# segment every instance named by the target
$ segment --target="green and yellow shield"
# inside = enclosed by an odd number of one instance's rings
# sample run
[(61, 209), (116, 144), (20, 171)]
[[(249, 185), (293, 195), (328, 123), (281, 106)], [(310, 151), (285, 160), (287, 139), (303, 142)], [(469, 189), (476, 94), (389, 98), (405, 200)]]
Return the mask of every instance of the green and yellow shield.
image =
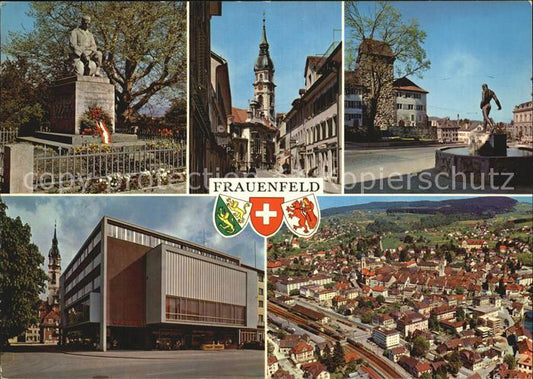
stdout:
[(245, 227), (249, 219), (251, 204), (247, 201), (220, 194), (215, 202), (213, 214), (214, 225), (220, 234), (225, 237), (232, 237), (240, 233)]

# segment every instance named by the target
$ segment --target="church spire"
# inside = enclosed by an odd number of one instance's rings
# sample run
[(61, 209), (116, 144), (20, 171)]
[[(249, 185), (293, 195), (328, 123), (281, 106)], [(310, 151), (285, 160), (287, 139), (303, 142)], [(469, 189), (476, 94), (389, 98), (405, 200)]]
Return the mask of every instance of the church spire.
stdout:
[(49, 258), (57, 259), (58, 257), (60, 260), (60, 255), (58, 246), (57, 231), (57, 225), (58, 224), (54, 223), (54, 233), (52, 241), (52, 247), (49, 252)]
[(261, 41), (259, 45), (259, 54), (256, 60), (254, 67), (255, 71), (262, 70), (270, 70), (274, 71), (274, 65), (270, 57), (269, 50), (269, 46), (266, 33), (266, 26), (265, 15), (263, 11), (263, 25), (262, 36)]
[(262, 39), (260, 45), (261, 46), (262, 46), (266, 45), (268, 48), (268, 43), (266, 35), (265, 15), (265, 12), (263, 12), (263, 30)]
[(61, 272), (61, 259), (60, 252), (58, 246), (57, 229), (57, 225), (58, 224), (54, 223), (54, 232), (52, 240), (52, 246), (49, 251), (48, 278), (48, 304), (51, 305), (58, 304), (59, 286), (59, 279)]

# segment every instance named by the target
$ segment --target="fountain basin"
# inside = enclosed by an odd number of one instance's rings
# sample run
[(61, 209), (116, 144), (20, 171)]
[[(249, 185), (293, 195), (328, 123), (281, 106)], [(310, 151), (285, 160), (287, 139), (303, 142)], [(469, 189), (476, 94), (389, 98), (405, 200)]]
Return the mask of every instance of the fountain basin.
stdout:
[(441, 172), (444, 172), (460, 181), (470, 180), (477, 184), (488, 184), (492, 183), (500, 185), (507, 182), (507, 185), (529, 185), (533, 184), (533, 149), (523, 148), (507, 148), (507, 156), (486, 156), (476, 155), (470, 152), (468, 148), (449, 147), (440, 149), (436, 151), (435, 160), (435, 168)]

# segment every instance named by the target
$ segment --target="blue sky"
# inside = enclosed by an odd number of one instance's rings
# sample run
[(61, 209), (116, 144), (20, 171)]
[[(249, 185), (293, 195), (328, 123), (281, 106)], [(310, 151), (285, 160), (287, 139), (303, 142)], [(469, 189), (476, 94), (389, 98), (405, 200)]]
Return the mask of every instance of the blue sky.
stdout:
[(262, 15), (265, 11), (268, 41), (270, 45), (270, 54), (275, 66), (276, 102), (276, 112), (289, 112), (293, 100), (298, 97), (298, 90), (304, 87), (304, 72), (305, 62), (308, 55), (323, 54), (334, 40), (334, 29), (339, 29), (335, 34), (335, 40), (341, 40), (342, 9), (339, 2), (222, 2), (222, 16), (214, 16), (211, 21), (211, 49), (228, 60), (233, 106), (246, 109), (248, 102), (253, 96), (253, 85), (254, 77), (253, 66), (259, 51), (262, 29)]
[[(423, 2), (394, 2), (393, 4), (402, 14), (405, 20), (417, 19), (427, 36), (424, 47), (431, 62), (431, 69), (425, 72), (423, 79), (412, 77), (413, 81), (428, 91), (428, 116), (449, 117), (454, 119), (457, 117), (481, 120), (482, 116), (479, 107), (481, 96), (481, 85), (486, 82), (496, 93), (504, 108), (500, 111), (494, 106), (490, 116), (497, 122), (509, 122), (512, 118), (512, 111), (515, 105), (531, 100), (532, 86), (532, 13), (531, 4), (526, 1), (487, 1), (465, 2), (453, 1), (447, 2), (437, 1)], [(373, 9), (374, 2), (362, 3), (362, 9)]]
[[(460, 199), (478, 197), (473, 195), (465, 196), (439, 196), (424, 196), (322, 196), (318, 197), (320, 208), (323, 209), (353, 205), (365, 204), (373, 202), (391, 202), (414, 201), (435, 201), (453, 199)], [(531, 196), (513, 196), (512, 198), (520, 202), (532, 202)]]
[[(4, 1), (0, 3), (0, 11), (1, 41), (2, 46), (8, 39), (8, 31), (30, 31), (33, 27), (33, 20), (25, 14), (30, 8), (28, 2), (6, 2)], [(6, 57), (2, 54), (2, 60)]]
[[(178, 197), (172, 196), (2, 196), (2, 200), (7, 204), (9, 217), (20, 216), (23, 222), (31, 226), (32, 240), (39, 248), (40, 252), (46, 257), (51, 246), (55, 220), (57, 220), (58, 239), (63, 269), (68, 265), (87, 237), (104, 215), (116, 218), (203, 245), (205, 241), (210, 248), (241, 258), (241, 262), (254, 267), (257, 259), (257, 266), (264, 269), (264, 239), (256, 234), (249, 225), (238, 236), (231, 238), (221, 237), (213, 226), (212, 213), (214, 197), (196, 196)], [(256, 246), (256, 258), (254, 254), (254, 241)]]

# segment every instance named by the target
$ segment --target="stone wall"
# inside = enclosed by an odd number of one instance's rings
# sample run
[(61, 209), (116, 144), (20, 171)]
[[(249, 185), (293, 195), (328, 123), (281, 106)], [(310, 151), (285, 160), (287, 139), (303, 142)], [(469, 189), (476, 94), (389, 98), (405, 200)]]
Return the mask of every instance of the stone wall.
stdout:
[(393, 58), (385, 56), (365, 54), (359, 54), (356, 73), (360, 82), (364, 89), (363, 94), (363, 120), (368, 120), (370, 112), (370, 98), (373, 93), (379, 91), (378, 98), (377, 111), (374, 124), (379, 129), (386, 129), (394, 124), (396, 112), (395, 105), (395, 100), (393, 88), (394, 77), (393, 66)]
[(437, 140), (437, 134), (436, 127), (428, 126), (425, 127), (421, 126), (407, 126), (403, 127), (399, 126), (389, 126), (388, 130), (391, 136), (397, 136), (403, 138), (414, 138), (433, 139)]

